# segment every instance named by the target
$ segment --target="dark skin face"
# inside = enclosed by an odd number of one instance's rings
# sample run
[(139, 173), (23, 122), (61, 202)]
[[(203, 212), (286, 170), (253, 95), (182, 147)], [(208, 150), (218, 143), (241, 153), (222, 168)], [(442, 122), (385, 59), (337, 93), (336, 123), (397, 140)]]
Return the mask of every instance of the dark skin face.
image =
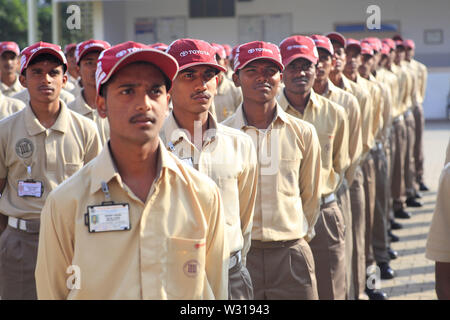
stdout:
[(310, 61), (306, 59), (302, 58), (298, 58), (293, 61), (286, 66), (283, 73), (283, 79), (285, 86), (285, 90), (294, 94), (300, 94), (302, 95), (309, 92), (313, 86), (316, 76), (316, 66)]
[(175, 80), (174, 79), (172, 90), (171, 89), (172, 102), (175, 108), (182, 112), (198, 114), (209, 110), (217, 90), (217, 69), (207, 65), (198, 65), (196, 66), (190, 67), (179, 72)]
[(368, 54), (364, 54), (363, 56), (362, 54), (362, 62), (358, 69), (361, 76), (367, 78), (370, 74), (373, 68), (375, 61), (374, 57)]
[(14, 53), (9, 51), (5, 51), (0, 57), (0, 74), (11, 74), (16, 72), (17, 71), (18, 61), (18, 56)]
[(324, 49), (318, 48), (319, 58), (318, 65), (317, 63), (316, 77), (316, 81), (323, 81), (327, 80), (335, 64), (335, 59), (333, 59), (331, 55), (328, 51)]
[(242, 88), (242, 90), (244, 101), (250, 101), (263, 104), (271, 100), (275, 99), (282, 76), (277, 65), (271, 61), (266, 59), (260, 59), (251, 62), (241, 69), (238, 74), (234, 73), (233, 76), (233, 80), (236, 86)]
[(407, 48), (406, 51), (405, 55), (405, 59), (408, 61), (412, 61), (410, 60), (413, 59), (415, 54), (415, 50), (411, 48)]
[(347, 74), (353, 74), (358, 72), (358, 69), (361, 64), (361, 57), (360, 50), (355, 46), (348, 46), (346, 50), (346, 63), (344, 68), (344, 72)]
[(132, 63), (119, 70), (107, 84), (107, 88), (105, 96), (97, 96), (97, 106), (100, 116), (108, 118), (110, 129), (111, 142), (119, 140), (123, 143), (137, 145), (142, 145), (151, 142), (157, 143), (159, 132), (163, 124), (170, 97), (166, 90), (165, 79), (160, 70), (150, 63)]
[(83, 84), (83, 86), (90, 86), (95, 88), (96, 85), (95, 80), (95, 76), (97, 65), (97, 61), (100, 54), (100, 52), (96, 51), (98, 52), (91, 52), (84, 55), (80, 61), (79, 68), (78, 66), (79, 71)]
[(62, 65), (52, 61), (41, 61), (27, 67), (25, 71), (25, 75), (22, 75), (18, 78), (23, 86), (28, 89), (32, 101), (34, 100), (44, 104), (52, 102), (59, 99), (59, 95), (61, 90), (67, 81), (67, 77), (64, 73), (64, 70)]
[(395, 53), (395, 57), (394, 61), (397, 65), (402, 61), (405, 59), (405, 51), (404, 47), (400, 46), (396, 48)]
[(334, 70), (333, 71), (341, 73), (344, 69), (346, 62), (346, 55), (344, 47), (338, 42), (336, 41), (332, 41), (333, 48), (334, 50), (334, 54), (333, 56), (335, 60)]

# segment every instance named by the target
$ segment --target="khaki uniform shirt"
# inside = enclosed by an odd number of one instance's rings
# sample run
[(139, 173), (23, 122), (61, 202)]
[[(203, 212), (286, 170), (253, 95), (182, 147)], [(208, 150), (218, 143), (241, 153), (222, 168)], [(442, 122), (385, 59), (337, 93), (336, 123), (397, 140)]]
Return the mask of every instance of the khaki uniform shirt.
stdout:
[[(60, 99), (61, 111), (56, 121), (49, 130), (42, 126), (29, 106), (0, 121), (0, 179), (6, 179), (6, 185), (0, 199), (0, 213), (17, 218), (26, 219), (39, 218), (43, 206), (48, 194), (58, 185), (72, 175), (99, 153), (101, 147), (95, 124), (90, 120), (69, 110), (65, 104)], [(39, 198), (18, 196), (18, 181), (30, 179), (42, 182), (43, 186), (43, 195)], [(27, 172), (27, 166), (31, 166), (31, 176)]]
[[(29, 104), (30, 100), (29, 91), (26, 89), (23, 90), (13, 95), (12, 98), (14, 98), (22, 101), (27, 105)], [(75, 100), (75, 96), (63, 89), (61, 89), (60, 94), (60, 99), (67, 105), (71, 103), (71, 102)]]
[(409, 89), (408, 93), (407, 100), (408, 109), (412, 107), (417, 105), (417, 92), (419, 91), (418, 82), (418, 76), (416, 68), (409, 62), (405, 60), (401, 62), (403, 67), (406, 70), (409, 76)]
[(109, 139), (110, 134), (109, 125), (107, 118), (102, 118), (98, 113), (97, 109), (93, 109), (86, 103), (82, 94), (79, 94), (75, 100), (71, 102), (68, 106), (70, 110), (77, 112), (82, 115), (92, 120), (96, 123), (100, 139), (102, 146), (104, 146)]
[(202, 133), (200, 127), (198, 131), (199, 139), (203, 139), (202, 149), (198, 150), (191, 141), (188, 132), (180, 128), (172, 112), (171, 112), (160, 131), (160, 135), (165, 147), (184, 162), (210, 177), (218, 185), (224, 205), (227, 237), (229, 242), (230, 253), (242, 250), (242, 258), (245, 266), (246, 257), (251, 243), (250, 239), (256, 196), (258, 174), (257, 169), (257, 157), (251, 138), (242, 132), (217, 123), (210, 113), (209, 118), (209, 128), (205, 133), (204, 139), (201, 137)]
[(417, 80), (418, 82), (416, 95), (418, 104), (422, 104), (424, 100), (426, 92), (427, 81), (428, 73), (427, 68), (425, 65), (414, 59), (412, 59), (410, 63), (415, 68), (418, 75)]
[(392, 105), (391, 99), (390, 88), (384, 83), (376, 79), (376, 77), (371, 74), (369, 77), (369, 80), (377, 85), (380, 91), (380, 97), (382, 109), (378, 115), (381, 118), (380, 121), (382, 124), (382, 126), (378, 133), (379, 134), (375, 137), (377, 141), (383, 142), (387, 139), (388, 135), (388, 131), (391, 126), (391, 103)]
[(23, 90), (24, 88), (20, 83), (19, 79), (19, 75), (17, 75), (16, 80), (11, 87), (8, 86), (2, 82), (0, 80), (0, 91), (6, 96), (11, 97), (15, 94)]
[(25, 104), (22, 101), (12, 98), (3, 95), (0, 90), (0, 120), (7, 117), (12, 114), (24, 108)]
[(354, 82), (343, 76), (342, 79), (343, 87), (342, 89), (347, 92), (351, 93), (355, 96), (359, 103), (361, 110), (361, 129), (362, 133), (363, 149), (361, 159), (365, 158), (369, 150), (373, 148), (375, 141), (372, 130), (372, 100), (369, 92), (358, 84)]
[(450, 196), (449, 198), (450, 190), (450, 163), (448, 161), (441, 174), (435, 208), (427, 240), (426, 249), (426, 257), (431, 260), (441, 262), (450, 263)]
[(225, 77), (224, 76), (222, 83), (218, 86), (216, 95), (214, 99), (215, 112), (217, 117), (217, 121), (221, 122), (233, 114), (238, 107), (242, 102), (242, 93), (241, 88), (236, 87), (232, 81)]
[(298, 239), (305, 237), (309, 241), (314, 235), (314, 228), (319, 212), (321, 172), (320, 146), (316, 131), (312, 125), (288, 115), (277, 103), (273, 121), (266, 130), (260, 130), (248, 124), (242, 104), (231, 117), (225, 120), (223, 124), (240, 130), (250, 135), (257, 150), (259, 169), (258, 186), (252, 233), (252, 239), (263, 241), (282, 241)]
[(284, 93), (278, 97), (278, 101), (283, 109), (288, 113), (296, 117), (313, 124), (317, 132), (320, 143), (321, 149), (322, 169), (321, 173), (322, 177), (322, 183), (321, 196), (327, 196), (336, 191), (350, 163), (348, 141), (349, 143), (349, 132), (348, 117), (344, 108), (329, 100), (317, 94), (311, 89), (310, 98), (305, 109), (303, 115), (298, 111), (292, 106), (291, 106)]
[(401, 66), (395, 65), (393, 64), (391, 67), (391, 71), (397, 76), (398, 82), (399, 93), (398, 94), (398, 101), (399, 115), (403, 115), (404, 112), (408, 109), (407, 102), (407, 96), (409, 91), (410, 83), (410, 78), (407, 72)]
[[(115, 166), (109, 147), (105, 147), (99, 155), (75, 175), (51, 193), (42, 212), (39, 246), (35, 276), (38, 298), (43, 299), (227, 299), (228, 269), (229, 258), (224, 225), (223, 204), (217, 186), (206, 176), (184, 165), (161, 146), (158, 152), (158, 173), (145, 202), (141, 201), (123, 181)], [(129, 204), (130, 230), (120, 231), (89, 233), (84, 218), (88, 206), (101, 204), (106, 199), (101, 187), (101, 182), (107, 182), (112, 202)], [(65, 272), (72, 265), (80, 269), (80, 286), (68, 288), (66, 284), (69, 274)]]
[(363, 150), (363, 146), (361, 124), (361, 112), (359, 104), (355, 96), (339, 88), (332, 83), (331, 80), (328, 80), (328, 86), (326, 92), (322, 95), (326, 98), (336, 103), (341, 106), (346, 110), (349, 122), (349, 150), (350, 166), (346, 172), (345, 177), (350, 186), (353, 180), (355, 171), (360, 162), (360, 158)]
[(70, 90), (66, 88), (66, 90), (70, 92), (70, 93), (76, 97), (77, 97), (80, 95), (83, 88), (81, 83), (81, 79), (74, 79), (74, 78), (70, 76), (70, 77), (74, 80), (70, 82), (73, 86), (71, 90)]

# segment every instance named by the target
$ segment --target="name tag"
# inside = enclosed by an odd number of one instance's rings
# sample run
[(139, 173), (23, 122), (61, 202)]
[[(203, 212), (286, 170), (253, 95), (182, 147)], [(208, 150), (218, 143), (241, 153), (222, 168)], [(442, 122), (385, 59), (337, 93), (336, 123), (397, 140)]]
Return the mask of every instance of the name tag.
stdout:
[(103, 204), (102, 205), (88, 206), (88, 212), (85, 216), (85, 223), (88, 227), (88, 231), (92, 233), (95, 232), (122, 231), (131, 229), (129, 214), (129, 204)]
[(187, 158), (179, 159), (181, 160), (183, 164), (193, 167), (194, 167), (192, 159), (192, 157)]
[(21, 197), (35, 197), (39, 198), (42, 197), (43, 191), (43, 186), (42, 182), (38, 181), (30, 180), (22, 181), (24, 180), (19, 180), (18, 185), (18, 196)]

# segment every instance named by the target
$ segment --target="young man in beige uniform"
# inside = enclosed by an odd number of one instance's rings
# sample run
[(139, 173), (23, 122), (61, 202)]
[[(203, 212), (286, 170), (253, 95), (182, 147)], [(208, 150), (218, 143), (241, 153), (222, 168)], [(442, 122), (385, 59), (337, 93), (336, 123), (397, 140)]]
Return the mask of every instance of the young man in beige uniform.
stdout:
[(24, 108), (26, 106), (25, 105), (22, 101), (12, 98), (5, 96), (0, 90), (0, 120), (7, 117), (12, 114)]
[(425, 254), (428, 259), (435, 261), (435, 288), (438, 299), (443, 300), (450, 300), (450, 214), (450, 140), (449, 140), (444, 168), (441, 173), (439, 183), (438, 191), (435, 208), (430, 229), (428, 235)]
[(346, 271), (347, 298), (353, 300), (355, 296), (352, 267), (353, 251), (353, 240), (351, 202), (350, 197), (349, 187), (353, 182), (356, 168), (359, 166), (360, 158), (363, 148), (361, 129), (361, 113), (359, 104), (355, 96), (339, 88), (333, 84), (328, 77), (337, 60), (333, 58), (334, 50), (331, 42), (328, 37), (320, 35), (314, 35), (310, 37), (313, 39), (318, 50), (319, 57), (317, 67), (317, 73), (313, 88), (315, 92), (336, 103), (341, 106), (346, 110), (349, 121), (349, 150), (350, 166), (346, 171), (345, 176), (341, 177), (342, 181), (341, 185), (336, 193), (338, 203), (344, 216), (345, 224), (347, 232), (345, 233)]
[[(369, 256), (368, 265), (372, 265), (375, 261), (380, 270), (381, 279), (391, 279), (395, 277), (395, 271), (389, 266), (390, 258), (388, 250), (389, 245), (388, 234), (388, 213), (389, 195), (387, 192), (389, 180), (388, 175), (388, 167), (385, 149), (386, 139), (385, 141), (386, 131), (384, 122), (389, 120), (390, 104), (391, 104), (389, 94), (386, 88), (376, 80), (372, 73), (374, 66), (378, 63), (374, 49), (369, 41), (361, 41), (361, 50), (362, 62), (358, 69), (361, 77), (376, 85), (379, 89), (380, 97), (383, 102), (382, 105), (383, 110), (378, 113), (374, 119), (384, 123), (375, 135), (376, 143), (375, 147), (371, 151), (372, 157), (374, 162), (375, 176), (375, 200), (373, 216), (373, 222), (371, 244), (373, 254)], [(377, 50), (379, 48), (374, 42), (374, 46)], [(384, 110), (389, 111), (386, 116)], [(374, 124), (378, 123), (374, 120)]]
[(37, 254), (41, 210), (49, 193), (98, 154), (100, 150), (100, 143), (95, 125), (92, 121), (72, 112), (59, 98), (59, 93), (67, 78), (64, 74), (66, 70), (66, 62), (65, 57), (59, 46), (43, 42), (39, 42), (22, 50), (20, 82), (30, 93), (30, 102), (27, 107), (0, 122), (0, 189), (2, 193), (0, 200), (0, 212), (8, 217), (8, 226), (0, 238), (0, 295), (2, 299), (36, 299), (36, 291), (34, 273)]
[(50, 195), (42, 212), (41, 235), (36, 272), (38, 299), (227, 299), (228, 252), (222, 202), (217, 185), (206, 176), (187, 166), (166, 150), (159, 137), (159, 132), (165, 119), (171, 84), (178, 70), (177, 61), (166, 53), (135, 42), (125, 42), (104, 51), (99, 59), (96, 80), (98, 93), (97, 106), (101, 115), (108, 118), (111, 131), (110, 140), (97, 157)]
[(22, 88), (24, 87), (20, 84), (19, 77), (17, 73), (18, 69), (20, 51), (19, 47), (16, 42), (8, 41), (0, 42), (0, 91), (6, 96), (10, 97), (24, 89)]
[(246, 267), (247, 254), (251, 243), (251, 233), (256, 196), (258, 174), (257, 169), (257, 156), (251, 138), (246, 134), (218, 123), (209, 111), (211, 107), (217, 87), (217, 76), (226, 69), (216, 61), (215, 48), (205, 41), (193, 39), (180, 39), (175, 41), (169, 46), (167, 53), (173, 56), (179, 64), (179, 72), (173, 83), (171, 94), (173, 109), (165, 121), (160, 136), (166, 148), (180, 158), (182, 161), (208, 176), (218, 185), (222, 199), (226, 205), (224, 209), (225, 214), (227, 238), (229, 242), (230, 257), (229, 276), (229, 299), (253, 300), (253, 289), (248, 271)]
[(66, 89), (75, 96), (77, 96), (82, 88), (81, 84), (81, 80), (79, 78), (79, 70), (76, 61), (75, 54), (75, 50), (77, 45), (76, 43), (72, 43), (65, 46), (64, 50), (67, 60), (68, 67), (67, 74), (68, 80), (66, 84)]
[(408, 39), (404, 41), (404, 43), (406, 50), (405, 60), (410, 64), (415, 71), (417, 81), (415, 106), (413, 106), (413, 113), (415, 120), (415, 134), (414, 155), (416, 174), (416, 181), (419, 185), (419, 191), (429, 191), (428, 187), (424, 184), (423, 177), (424, 169), (423, 165), (424, 161), (423, 150), (423, 141), (424, 121), (423, 102), (425, 97), (427, 82), (428, 71), (425, 65), (414, 59), (415, 49), (415, 44), (413, 40)]
[(278, 97), (279, 104), (289, 114), (313, 124), (318, 134), (321, 147), (322, 171), (322, 180), (320, 214), (315, 228), (316, 236), (311, 240), (310, 244), (315, 260), (319, 299), (346, 299), (345, 223), (343, 214), (336, 201), (336, 192), (339, 188), (346, 171), (350, 164), (348, 145), (349, 139), (348, 117), (344, 108), (314, 92), (312, 88), (316, 75), (316, 65), (318, 61), (318, 52), (313, 40), (309, 37), (299, 36), (293, 36), (285, 39), (280, 43), (280, 49), (285, 67), (283, 74), (284, 90)]
[(291, 116), (284, 112), (275, 99), (282, 76), (283, 65), (278, 47), (273, 44), (259, 41), (239, 45), (236, 52), (233, 79), (237, 87), (242, 87), (243, 103), (229, 119), (225, 120), (224, 124), (243, 131), (251, 136), (257, 151), (259, 166), (258, 189), (253, 223), (251, 247), (247, 257), (247, 264), (253, 283), (255, 299), (318, 299), (314, 259), (308, 242), (314, 235), (314, 227), (318, 219), (321, 177), (320, 147), (316, 131), (312, 125)]
[(98, 58), (102, 51), (110, 48), (110, 44), (105, 41), (91, 39), (78, 44), (75, 51), (76, 62), (79, 69), (80, 78), (83, 84), (83, 87), (75, 100), (68, 105), (70, 109), (83, 115), (94, 121), (96, 123), (102, 145), (105, 145), (109, 137), (109, 127), (107, 119), (100, 117), (97, 110), (95, 102), (96, 98), (96, 86), (95, 77), (97, 62)]
[(236, 87), (232, 81), (228, 78), (226, 74), (227, 70), (226, 58), (226, 54), (225, 50), (223, 46), (218, 44), (213, 43), (211, 44), (216, 50), (216, 57), (219, 64), (223, 67), (225, 71), (221, 71), (217, 76), (218, 80), (217, 92), (214, 98), (214, 105), (216, 117), (218, 122), (221, 122), (233, 114), (238, 107), (242, 102), (242, 94), (241, 89)]

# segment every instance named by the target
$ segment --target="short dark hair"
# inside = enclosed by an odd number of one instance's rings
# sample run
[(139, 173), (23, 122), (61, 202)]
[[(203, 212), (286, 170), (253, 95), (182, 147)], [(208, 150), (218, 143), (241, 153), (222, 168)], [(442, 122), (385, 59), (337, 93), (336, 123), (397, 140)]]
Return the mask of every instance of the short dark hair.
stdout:
[(67, 68), (67, 66), (61, 62), (58, 58), (51, 54), (47, 53), (44, 53), (37, 56), (30, 61), (27, 67), (27, 68), (23, 70), (22, 75), (26, 76), (25, 75), (26, 69), (29, 67), (37, 63), (45, 61), (53, 62), (58, 64), (58, 66), (62, 65), (63, 67), (64, 73), (66, 72)]
[[(139, 61), (131, 63), (128, 65), (139, 63), (145, 64), (149, 64), (156, 68), (160, 71), (164, 78), (164, 81), (167, 91), (169, 91), (171, 87), (172, 81), (168, 78), (164, 72), (162, 72), (160, 68), (153, 64), (145, 61)], [(107, 88), (110, 83), (113, 82), (114, 79), (116, 75), (115, 74), (111, 76), (111, 77), (106, 83), (102, 84), (99, 91), (99, 95), (102, 97), (106, 98), (107, 92)]]

